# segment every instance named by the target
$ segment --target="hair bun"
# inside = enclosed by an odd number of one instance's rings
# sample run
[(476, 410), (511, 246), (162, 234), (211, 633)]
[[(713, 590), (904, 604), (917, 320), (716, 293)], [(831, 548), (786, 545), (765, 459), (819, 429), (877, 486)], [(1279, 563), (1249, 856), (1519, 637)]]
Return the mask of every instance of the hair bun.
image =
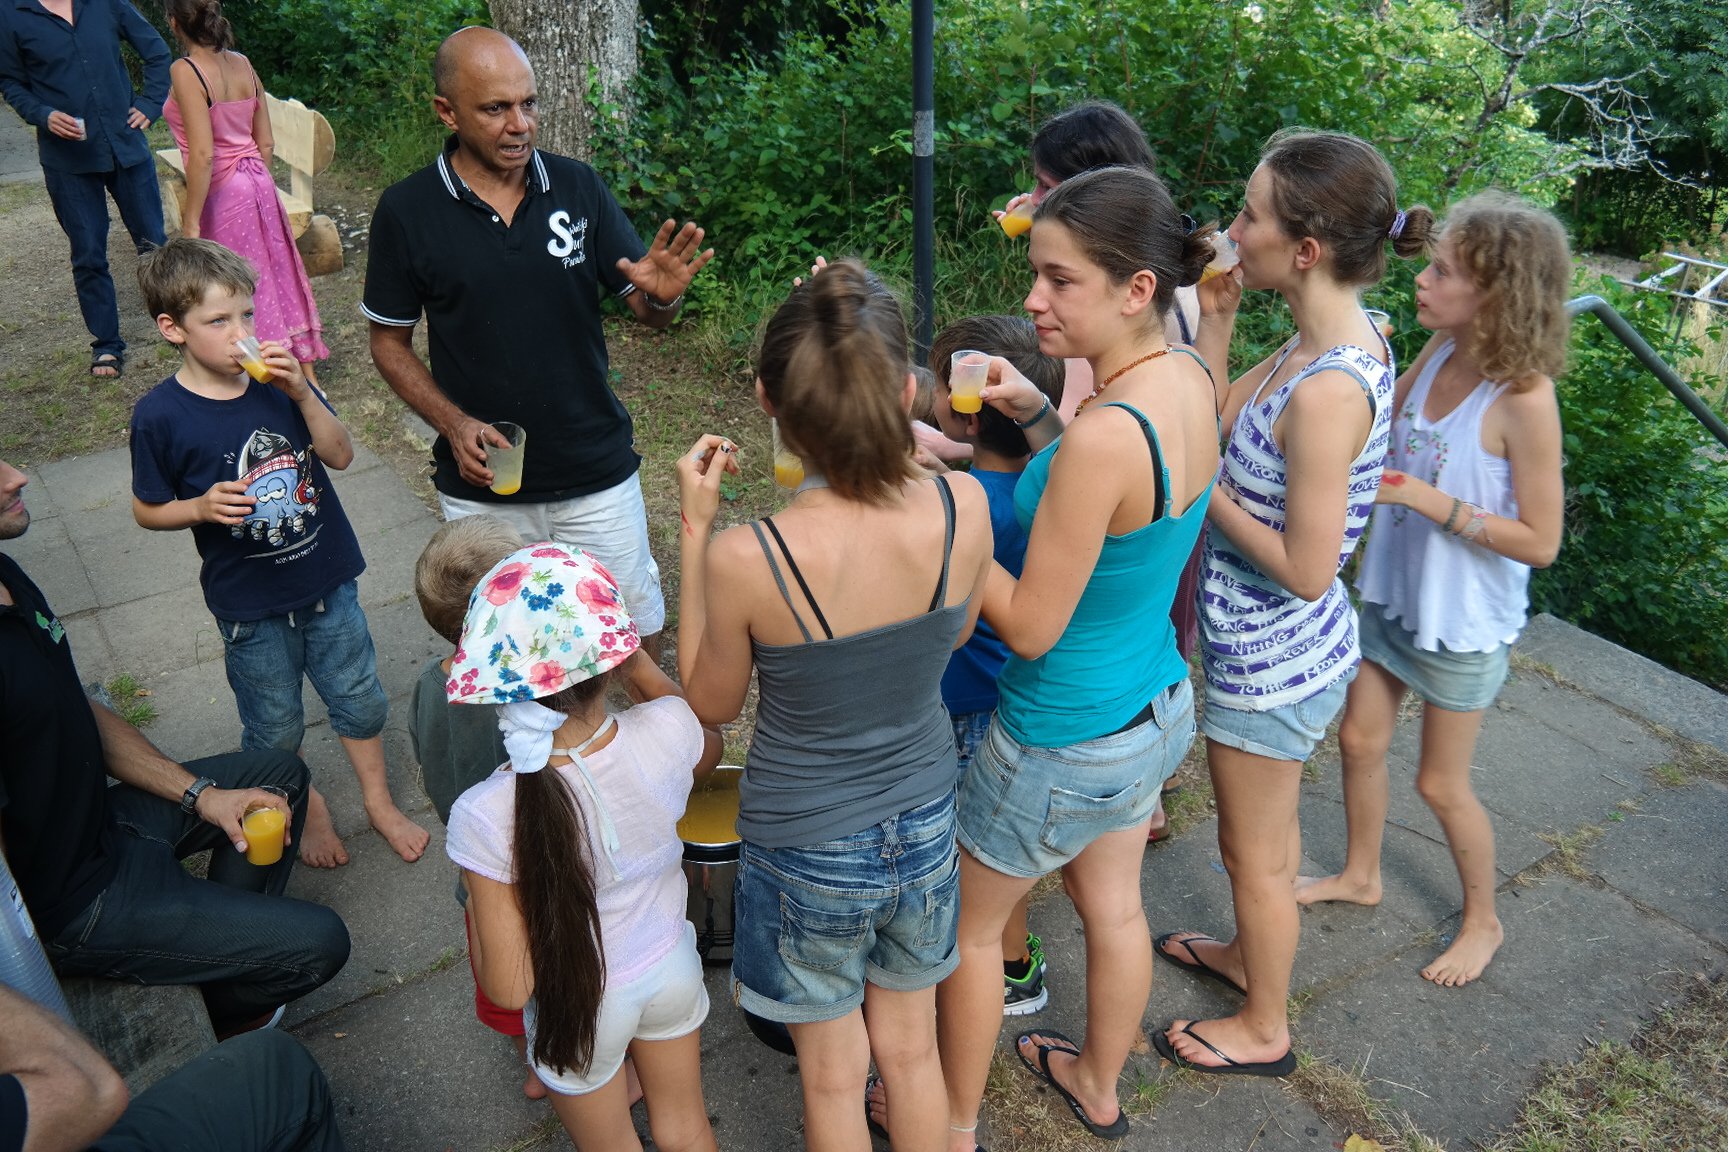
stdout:
[(1401, 223), (1396, 222), (1389, 239), (1395, 254), (1401, 258), (1409, 259), (1424, 254), (1434, 240), (1436, 219), (1432, 211), (1424, 205), (1414, 205), (1397, 213), (1402, 219)]

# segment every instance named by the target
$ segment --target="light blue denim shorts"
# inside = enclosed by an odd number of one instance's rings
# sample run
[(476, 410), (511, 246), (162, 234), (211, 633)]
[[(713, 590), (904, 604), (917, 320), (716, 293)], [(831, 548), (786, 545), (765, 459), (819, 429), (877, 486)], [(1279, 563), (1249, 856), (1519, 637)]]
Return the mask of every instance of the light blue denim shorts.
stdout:
[(1218, 692), (1208, 683), (1205, 709), (1199, 730), (1210, 740), (1258, 756), (1278, 760), (1305, 762), (1324, 738), (1328, 727), (1344, 705), (1350, 683), (1354, 680), (1357, 668), (1352, 666), (1348, 675), (1309, 698), (1266, 711), (1252, 711), (1229, 707), (1237, 699)]
[(998, 873), (1023, 878), (1039, 877), (1066, 865), (1102, 834), (1132, 828), (1149, 821), (1160, 799), (1162, 783), (1177, 769), (1196, 735), (1193, 693), (1186, 678), (1162, 692), (1151, 703), (1152, 717), (1133, 728), (1059, 749), (1023, 746), (1008, 733), (998, 715), (960, 784), (958, 840), (975, 859)]
[(1382, 667), (1428, 704), (1448, 711), (1467, 712), (1483, 711), (1493, 703), (1505, 682), (1509, 669), (1510, 646), (1503, 644), (1487, 652), (1454, 651), (1443, 647), (1433, 652), (1417, 647), (1415, 633), (1388, 617), (1384, 606), (1363, 602), (1359, 614), (1359, 629), (1362, 658)]
[(849, 836), (812, 846), (774, 849), (743, 842), (735, 887), (736, 930), (732, 970), (734, 1001), (757, 1017), (786, 1023), (807, 1023), (842, 1018), (863, 1002), (865, 982), (894, 991), (917, 991), (936, 986), (957, 967), (958, 859), (954, 837), (955, 795), (949, 793)]
[(374, 645), (358, 597), (357, 581), (349, 580), (329, 592), (316, 605), (255, 621), (216, 621), (224, 644), (226, 671), (242, 725), (242, 750), (278, 749), (297, 753), (303, 740), (302, 678), (308, 678), (327, 708), (332, 729), (340, 736), (361, 741), (381, 734), (388, 717), (388, 699), (378, 677)]
[(985, 740), (994, 716), (994, 710), (987, 710), (950, 715), (955, 737), (959, 775), (956, 779), (962, 778)]

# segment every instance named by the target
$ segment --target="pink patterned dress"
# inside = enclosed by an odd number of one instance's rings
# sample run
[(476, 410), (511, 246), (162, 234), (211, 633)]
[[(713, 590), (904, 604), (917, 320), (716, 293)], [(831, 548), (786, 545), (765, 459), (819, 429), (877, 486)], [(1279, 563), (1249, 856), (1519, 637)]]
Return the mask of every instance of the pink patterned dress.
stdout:
[[(301, 363), (326, 359), (330, 353), (321, 338), (321, 323), (311, 288), (285, 211), (251, 131), (258, 94), (245, 99), (209, 103), (213, 149), (210, 187), (200, 219), (201, 234), (248, 259), (259, 277), (254, 299), (256, 335), (261, 339), (281, 342)], [(189, 160), (182, 112), (171, 95), (163, 112), (185, 163)]]

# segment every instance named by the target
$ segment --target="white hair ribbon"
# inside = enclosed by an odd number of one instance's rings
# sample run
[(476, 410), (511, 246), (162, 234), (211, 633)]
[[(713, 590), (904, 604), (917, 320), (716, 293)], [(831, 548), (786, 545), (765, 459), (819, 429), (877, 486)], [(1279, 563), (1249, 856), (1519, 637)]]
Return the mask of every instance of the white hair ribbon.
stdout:
[(536, 701), (519, 701), (501, 705), (498, 710), (498, 724), (514, 772), (533, 773), (543, 769), (552, 750), (554, 734), (568, 719), (565, 714), (548, 708)]

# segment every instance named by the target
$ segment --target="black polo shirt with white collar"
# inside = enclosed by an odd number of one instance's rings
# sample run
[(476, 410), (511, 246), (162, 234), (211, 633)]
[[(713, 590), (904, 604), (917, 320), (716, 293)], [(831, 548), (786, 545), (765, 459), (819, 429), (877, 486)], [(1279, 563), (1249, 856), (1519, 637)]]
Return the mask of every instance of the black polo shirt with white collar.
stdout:
[(468, 414), (484, 421), (513, 421), (528, 431), (522, 489), (506, 498), (463, 481), (449, 445), (441, 435), (434, 446), (436, 489), (455, 498), (504, 503), (556, 501), (604, 490), (632, 476), (639, 466), (629, 414), (610, 387), (599, 305), (601, 290), (622, 296), (636, 290), (615, 266), (618, 259), (640, 260), (646, 248), (622, 209), (589, 165), (536, 150), (527, 168), (526, 194), (509, 225), (468, 187), (449, 162), (457, 141), (452, 136), (435, 162), (384, 190), (373, 218), (362, 312), (375, 323), (412, 328), (424, 311), (428, 321), (431, 373), (443, 393)]

